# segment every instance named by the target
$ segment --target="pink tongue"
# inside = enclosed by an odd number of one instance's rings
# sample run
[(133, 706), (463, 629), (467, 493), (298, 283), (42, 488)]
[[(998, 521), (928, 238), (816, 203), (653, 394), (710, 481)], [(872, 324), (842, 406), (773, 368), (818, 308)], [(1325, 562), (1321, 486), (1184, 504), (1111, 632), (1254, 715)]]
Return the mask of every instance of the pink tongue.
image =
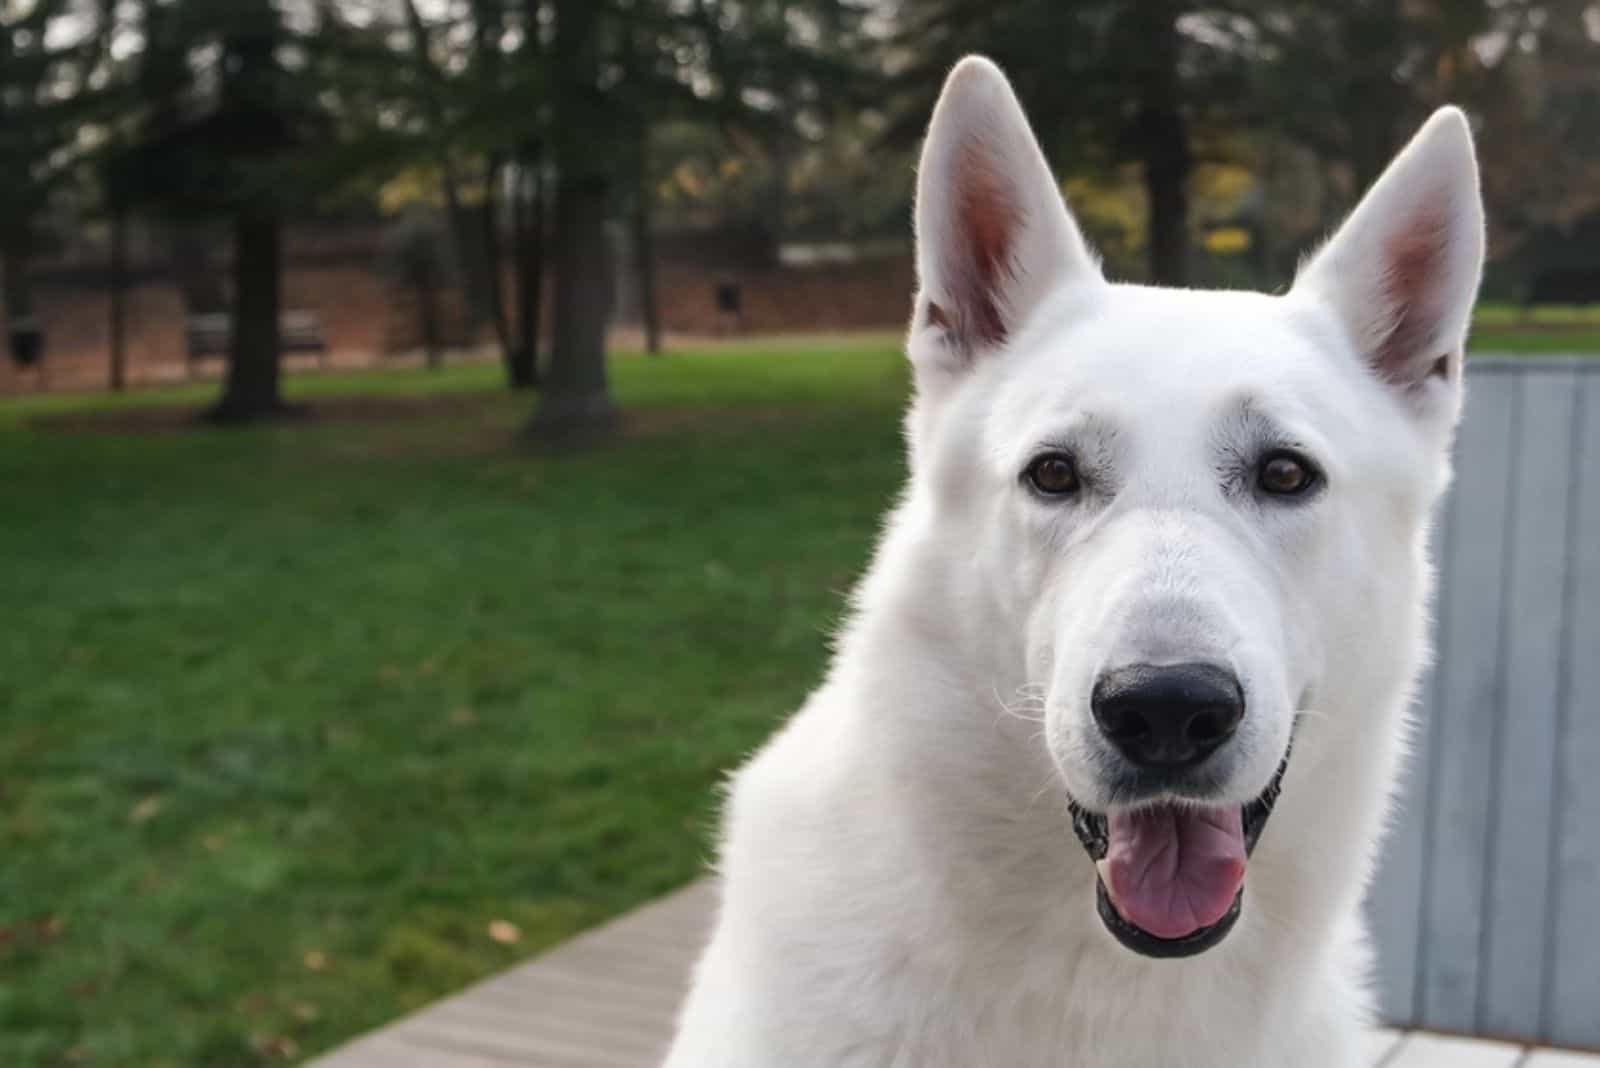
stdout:
[(1217, 922), (1228, 912), (1244, 880), (1246, 857), (1240, 809), (1236, 806), (1212, 809), (1163, 805), (1131, 811), (1112, 811), (1108, 817), (1109, 843), (1103, 876), (1111, 901), (1122, 918), (1160, 939), (1180, 938)]

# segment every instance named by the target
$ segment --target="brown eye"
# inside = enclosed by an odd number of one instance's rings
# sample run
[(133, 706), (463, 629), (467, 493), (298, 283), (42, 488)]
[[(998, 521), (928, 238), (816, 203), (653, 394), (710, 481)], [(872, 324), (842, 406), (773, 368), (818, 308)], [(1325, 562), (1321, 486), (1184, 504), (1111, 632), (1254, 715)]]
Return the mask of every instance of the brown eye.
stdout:
[(1034, 460), (1026, 472), (1026, 477), (1034, 489), (1042, 494), (1053, 496), (1067, 495), (1076, 492), (1079, 487), (1079, 478), (1074, 464), (1070, 457), (1060, 454), (1047, 454)]
[(1318, 477), (1315, 469), (1308, 461), (1290, 452), (1279, 451), (1271, 454), (1264, 459), (1258, 471), (1258, 485), (1263, 492), (1277, 496), (1295, 496), (1303, 494), (1315, 485)]

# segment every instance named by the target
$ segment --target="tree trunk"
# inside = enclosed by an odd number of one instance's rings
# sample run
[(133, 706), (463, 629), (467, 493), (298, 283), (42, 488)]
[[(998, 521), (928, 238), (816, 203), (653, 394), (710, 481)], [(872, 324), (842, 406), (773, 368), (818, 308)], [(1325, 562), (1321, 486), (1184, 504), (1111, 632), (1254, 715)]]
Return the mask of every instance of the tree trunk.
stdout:
[(1135, 125), (1149, 206), (1148, 279), (1154, 284), (1183, 286), (1188, 283), (1187, 183), (1194, 162), (1189, 148), (1187, 124), (1181, 109), (1181, 91), (1179, 81), (1179, 36), (1176, 13), (1163, 3), (1149, 8), (1148, 45), (1139, 76), (1139, 97)]
[(469, 332), (474, 342), (478, 331), (489, 316), (487, 286), (480, 251), (474, 238), (470, 209), (461, 200), (458, 175), (453, 163), (445, 162), (441, 167), (441, 184), (446, 204), (446, 213), (464, 292)]
[(30, 254), (23, 241), (16, 241), (0, 247), (0, 309), (8, 329), (18, 328), (24, 321), (31, 319), (33, 312), (32, 296), (27, 276), (27, 262)]
[(436, 370), (443, 366), (443, 357), (438, 300), (438, 287), (434, 278), (419, 278), (415, 285), (415, 297), (417, 301), (419, 324), (426, 365), (430, 370)]
[(613, 278), (606, 231), (608, 184), (602, 177), (562, 178), (557, 183), (557, 212), (554, 237), (555, 279), (553, 338), (549, 364), (530, 431), (537, 437), (549, 439), (565, 439), (606, 431), (615, 420), (615, 410), (609, 394), (606, 372), (606, 331), (611, 309)]
[(652, 355), (660, 354), (661, 348), (661, 329), (653, 238), (653, 190), (649, 175), (648, 155), (642, 152), (639, 164), (640, 173), (638, 178), (632, 222), (632, 240), (637, 284), (647, 352)]
[(485, 286), (486, 305), (496, 342), (509, 369), (513, 344), (503, 292), (497, 189), (503, 168), (499, 155), (491, 154), (486, 164), (484, 198), (478, 218)]
[(169, 230), (169, 246), (167, 253), (183, 296), (185, 313), (189, 315), (220, 313), (226, 311), (228, 304), (225, 288), (225, 275), (215, 267), (213, 249), (218, 246), (223, 226), (204, 223), (174, 223)]
[(612, 177), (617, 167), (617, 152), (615, 108), (601, 89), (599, 14), (593, 0), (556, 0), (553, 46), (552, 147), (557, 179), (554, 237), (555, 307), (549, 368), (529, 431), (536, 437), (555, 439), (603, 433), (616, 421), (606, 379), (606, 332), (611, 309), (613, 276), (605, 225)]
[(280, 394), (280, 339), (279, 335), (281, 232), (276, 210), (258, 207), (241, 211), (234, 219), (234, 296), (231, 343), (223, 398), (210, 412), (214, 422), (241, 423), (282, 415), (285, 410)]
[(767, 142), (766, 151), (772, 174), (766, 192), (764, 209), (766, 236), (768, 240), (767, 251), (774, 265), (777, 261), (786, 230), (788, 210), (791, 155), (788, 129), (778, 130)]
[(542, 153), (536, 149), (525, 155), (520, 168), (519, 194), (515, 199), (515, 261), (517, 288), (518, 331), (509, 370), (513, 389), (531, 389), (539, 384), (538, 355), (542, 314), (545, 213)]
[(1187, 215), (1188, 209), (1186, 188), (1187, 168), (1176, 164), (1162, 152), (1145, 158), (1145, 180), (1149, 202), (1149, 239), (1148, 262), (1151, 283), (1160, 285), (1183, 286), (1189, 282)]
[(454, 151), (447, 139), (447, 122), (441, 102), (444, 90), (444, 79), (430, 52), (430, 35), (415, 0), (406, 0), (404, 7), (412, 42), (413, 54), (419, 75), (430, 87), (422, 94), (430, 135), (437, 145), (436, 159), (440, 169), (441, 188), (446, 204), (446, 212), (465, 299), (469, 332), (475, 335), (484, 322), (493, 316), (490, 300), (491, 272), (485, 268), (484, 253), (475, 236), (471, 210), (462, 202), (461, 179)]
[(119, 393), (126, 387), (126, 303), (127, 281), (127, 216), (123, 210), (115, 210), (111, 219), (110, 252), (111, 291), (110, 296), (110, 389)]
[(23, 359), (36, 361), (36, 388), (43, 392), (48, 385), (44, 370), (45, 344), (41, 324), (35, 319), (31, 287), (27, 272), (32, 252), (28, 236), (24, 235), (0, 247), (0, 319), (6, 328), (0, 339), (0, 359), (14, 358), (17, 351), (14, 347), (20, 342), (24, 351), (32, 354)]

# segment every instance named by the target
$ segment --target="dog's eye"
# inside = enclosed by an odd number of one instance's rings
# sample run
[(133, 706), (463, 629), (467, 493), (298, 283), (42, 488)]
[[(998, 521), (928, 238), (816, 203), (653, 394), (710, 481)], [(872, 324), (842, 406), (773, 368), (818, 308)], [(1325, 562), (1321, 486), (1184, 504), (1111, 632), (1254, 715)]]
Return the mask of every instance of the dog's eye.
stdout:
[(1319, 476), (1314, 466), (1306, 459), (1292, 452), (1281, 450), (1269, 454), (1260, 464), (1257, 476), (1258, 485), (1262, 492), (1276, 496), (1297, 496), (1305, 493), (1316, 485)]
[(1078, 490), (1080, 483), (1075, 465), (1069, 456), (1058, 453), (1049, 453), (1034, 459), (1025, 472), (1025, 476), (1033, 488), (1039, 493), (1050, 496), (1060, 496), (1072, 494)]

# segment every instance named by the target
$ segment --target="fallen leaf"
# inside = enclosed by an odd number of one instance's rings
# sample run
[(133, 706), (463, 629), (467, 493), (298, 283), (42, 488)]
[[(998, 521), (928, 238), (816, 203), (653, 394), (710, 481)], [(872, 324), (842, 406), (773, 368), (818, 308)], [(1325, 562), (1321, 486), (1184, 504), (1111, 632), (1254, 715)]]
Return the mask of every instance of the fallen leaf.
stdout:
[(520, 940), (521, 934), (520, 929), (510, 922), (502, 919), (498, 919), (491, 922), (488, 926), (488, 935), (496, 942), (505, 945), (514, 944)]
[(211, 852), (217, 852), (224, 848), (226, 844), (226, 840), (225, 836), (218, 834), (208, 834), (201, 840), (204, 848)]
[(461, 727), (469, 727), (478, 724), (478, 717), (475, 711), (469, 706), (459, 706), (450, 711), (449, 721), (452, 726)]
[(267, 1057), (289, 1059), (298, 1055), (299, 1051), (298, 1043), (291, 1037), (286, 1035), (275, 1035), (271, 1036), (257, 1036), (252, 1041), (252, 1045), (258, 1054)]
[(321, 1012), (314, 1004), (302, 1002), (294, 1005), (292, 1009), (293, 1015), (302, 1022), (313, 1022), (320, 1018)]
[(319, 950), (307, 950), (303, 957), (303, 963), (307, 969), (320, 972), (326, 969), (330, 963), (330, 959), (327, 954)]
[(162, 803), (161, 798), (157, 795), (151, 795), (142, 799), (134, 805), (130, 812), (129, 821), (136, 825), (142, 825), (156, 816), (160, 810)]

